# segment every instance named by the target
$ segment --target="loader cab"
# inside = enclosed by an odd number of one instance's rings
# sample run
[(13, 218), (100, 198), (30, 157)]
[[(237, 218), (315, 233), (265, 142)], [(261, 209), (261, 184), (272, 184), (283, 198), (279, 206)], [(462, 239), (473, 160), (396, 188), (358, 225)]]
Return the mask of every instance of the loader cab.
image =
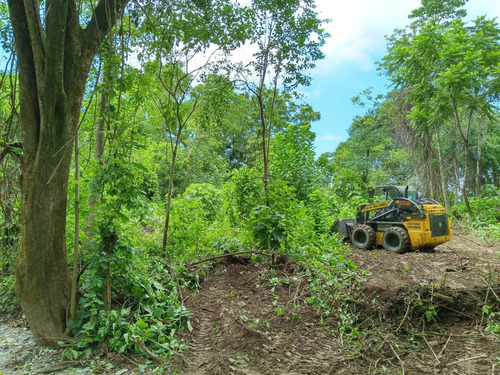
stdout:
[(377, 201), (391, 200), (397, 198), (407, 198), (415, 200), (419, 199), (418, 198), (418, 191), (414, 188), (408, 185), (404, 186), (398, 185), (382, 185), (374, 188), (369, 194), (371, 198)]

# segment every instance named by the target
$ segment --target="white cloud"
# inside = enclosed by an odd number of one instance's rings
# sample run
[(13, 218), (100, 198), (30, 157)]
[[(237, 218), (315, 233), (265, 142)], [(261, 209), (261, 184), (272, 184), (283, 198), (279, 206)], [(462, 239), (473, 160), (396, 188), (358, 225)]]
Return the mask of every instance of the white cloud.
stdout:
[(374, 66), (374, 60), (373, 55), (384, 50), (386, 44), (384, 36), (390, 34), (396, 28), (405, 26), (408, 22), (407, 16), (411, 10), (417, 8), (420, 4), (420, 0), (375, 0), (316, 0), (317, 8), (320, 18), (327, 18), (332, 20), (325, 28), (331, 35), (324, 48), (326, 58), (323, 63), (318, 64), (320, 70), (331, 69), (345, 62), (355, 64), (365, 70), (371, 70)]
[[(330, 23), (326, 25), (326, 29), (331, 35), (323, 49), (326, 56), (325, 60), (318, 62), (318, 67), (315, 71), (315, 75), (327, 74), (332, 70), (344, 63), (353, 64), (364, 70), (374, 70), (374, 63), (386, 49), (386, 35), (391, 35), (396, 28), (403, 28), (410, 23), (408, 16), (413, 10), (421, 6), (421, 0), (316, 0), (319, 17), (325, 19), (331, 19)], [(479, 15), (486, 14), (489, 18), (500, 17), (500, 2), (489, 0), (469, 0), (466, 6), (470, 20)]]
[(317, 137), (317, 141), (332, 141), (339, 142), (344, 140), (344, 137), (330, 134), (327, 134), (325, 135), (318, 138)]

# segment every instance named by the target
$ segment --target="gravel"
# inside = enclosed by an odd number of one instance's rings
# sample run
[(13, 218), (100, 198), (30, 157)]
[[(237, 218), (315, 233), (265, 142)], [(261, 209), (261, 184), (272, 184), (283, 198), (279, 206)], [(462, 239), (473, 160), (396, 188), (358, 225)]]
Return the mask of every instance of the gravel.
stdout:
[[(37, 345), (32, 334), (24, 320), (0, 319), (0, 375), (35, 374), (77, 374), (79, 375), (92, 374), (92, 369), (88, 368), (73, 367), (80, 363), (73, 361), (67, 361), (62, 358), (63, 351), (59, 348), (51, 348), (41, 347)], [(125, 374), (129, 371), (126, 370), (120, 374)], [(114, 374), (116, 369), (109, 373)]]

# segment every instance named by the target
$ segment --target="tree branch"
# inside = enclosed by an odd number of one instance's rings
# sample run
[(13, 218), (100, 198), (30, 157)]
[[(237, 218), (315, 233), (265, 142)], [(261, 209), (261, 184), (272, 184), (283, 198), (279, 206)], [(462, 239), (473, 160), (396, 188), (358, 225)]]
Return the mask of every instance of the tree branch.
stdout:
[(37, 76), (30, 35), (26, 27), (28, 21), (23, 0), (9, 0), (8, 4), (11, 23), (14, 32), (16, 52), (18, 57), (18, 63), (20, 86), (19, 97), (21, 98), (20, 103), (20, 118), (23, 130), (24, 155), (28, 159), (33, 159), (38, 145), (39, 133), (39, 125), (40, 113), (38, 97), (38, 91)]
[(89, 59), (91, 60), (99, 48), (104, 38), (113, 26), (125, 8), (129, 1), (130, 0), (100, 0), (97, 6), (94, 10), (91, 20), (84, 31), (83, 50), (82, 50), (84, 59)]
[(27, 26), (28, 27), (33, 59), (33, 62), (36, 73), (37, 86), (40, 88), (44, 79), (45, 55), (45, 48), (39, 12), (38, 6), (31, 0), (25, 0), (25, 11)]

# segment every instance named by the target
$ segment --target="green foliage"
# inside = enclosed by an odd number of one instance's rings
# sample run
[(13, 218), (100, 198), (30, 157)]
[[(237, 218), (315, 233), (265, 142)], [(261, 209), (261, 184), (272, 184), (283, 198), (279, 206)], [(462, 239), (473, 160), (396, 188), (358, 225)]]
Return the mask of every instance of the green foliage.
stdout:
[(500, 239), (500, 189), (492, 185), (485, 185), (481, 193), (482, 193), (480, 197), (470, 197), (470, 203), (472, 210), (476, 213), (474, 217), (466, 219), (467, 213), (466, 206), (462, 203), (452, 208), (457, 219), (464, 221), (464, 226), (474, 229), (477, 234), (496, 240)]
[(270, 154), (270, 167), (272, 179), (286, 181), (294, 190), (299, 201), (305, 200), (315, 187), (318, 178), (315, 166), (314, 159), (313, 143), (316, 135), (310, 129), (310, 125), (289, 125), (283, 132), (279, 132), (274, 138), (274, 142)]
[(326, 234), (330, 230), (332, 223), (332, 218), (339, 214), (339, 207), (337, 203), (337, 199), (332, 189), (326, 188), (316, 189), (309, 194), (307, 198), (307, 213), (314, 224), (314, 231), (319, 234)]
[[(291, 92), (310, 82), (309, 72), (319, 58), (327, 36), (312, 0), (254, 0), (244, 6), (225, 0), (186, 2), (147, 2), (132, 5), (119, 32), (107, 39), (92, 74), (97, 86), (88, 88), (79, 131), (83, 157), (81, 177), (71, 180), (70, 197), (80, 185), (81, 233), (83, 265), (78, 318), (70, 324), (75, 334), (73, 346), (66, 354), (71, 360), (86, 356), (101, 342), (118, 353), (140, 354), (142, 345), (165, 360), (183, 348), (175, 338), (178, 329), (190, 329), (189, 312), (181, 305), (180, 287), (198, 287), (198, 276), (180, 265), (213, 255), (258, 247), (286, 254), (301, 267), (297, 270), (309, 283), (308, 303), (322, 311), (325, 317), (337, 314), (340, 333), (358, 336), (357, 313), (349, 307), (356, 288), (364, 277), (349, 258), (348, 250), (329, 230), (336, 218), (352, 217), (372, 185), (384, 183), (405, 183), (419, 173), (418, 162), (436, 171), (434, 142), (440, 134), (447, 161), (448, 186), (459, 185), (467, 169), (461, 161), (477, 162), (482, 169), (478, 178), (484, 190), (470, 202), (477, 214), (470, 224), (479, 231), (500, 240), (500, 193), (497, 187), (484, 185), (498, 177), (500, 158), (497, 110), (491, 105), (498, 97), (498, 24), (481, 17), (468, 27), (461, 19), (463, 0), (426, 1), (411, 15), (415, 21), (407, 31), (398, 31), (389, 41), (389, 52), (381, 66), (399, 88), (385, 99), (366, 90), (354, 100), (358, 104), (371, 103), (364, 116), (353, 119), (347, 142), (315, 161), (311, 123), (321, 116), (308, 105), (295, 102)], [(18, 306), (13, 287), (13, 266), (19, 235), (17, 178), (6, 178), (18, 172), (20, 152), (16, 149), (4, 159), (0, 170), (2, 262), (0, 310), (10, 312)], [(226, 54), (246, 41), (258, 47), (248, 73), (225, 62), (227, 55), (215, 53), (205, 66), (195, 66), (193, 57), (215, 45)], [(173, 184), (167, 267), (161, 248), (167, 190)], [(92, 161), (96, 121), (104, 119), (104, 153)], [(136, 46), (141, 68), (128, 68), (116, 49), (119, 44), (124, 54)], [(15, 132), (6, 135), (4, 124), (17, 128), (16, 116), (2, 117), (2, 143), (17, 141)], [(489, 331), (498, 333), (498, 312), (492, 306), (484, 306)], [(74, 200), (69, 199), (67, 248), (73, 249)], [(103, 311), (103, 289), (109, 279), (112, 287), (112, 310)], [(429, 322), (437, 320), (436, 308), (429, 306), (421, 314)], [(246, 86), (238, 91), (229, 76), (245, 77)], [(273, 275), (270, 281), (273, 290), (290, 282)], [(429, 156), (424, 163), (413, 158), (412, 147)], [(110, 102), (100, 109), (94, 95), (107, 96)], [(471, 119), (467, 132), (451, 123)], [(269, 176), (264, 176), (260, 168), (269, 155)], [(2, 114), (17, 104), (1, 102)], [(286, 310), (277, 302), (274, 311), (280, 317)], [(453, 210), (463, 218), (465, 207), (460, 204)], [(473, 145), (467, 152), (459, 147), (465, 143)], [(467, 142), (459, 138), (470, 130)], [(2, 40), (6, 52), (12, 45)], [(10, 36), (5, 26), (0, 34)]]
[[(172, 354), (184, 348), (174, 337), (176, 331), (190, 326), (188, 319), (190, 314), (180, 303), (177, 289), (179, 285), (175, 279), (176, 275), (159, 261), (149, 257), (143, 252), (119, 241), (116, 246), (116, 251), (110, 255), (103, 253), (94, 254), (88, 260), (88, 266), (82, 285), (85, 294), (80, 300), (78, 319), (70, 323), (75, 335), (73, 348), (66, 354), (74, 359), (82, 355), (86, 356), (90, 355), (92, 348), (99, 343), (106, 341), (110, 349), (120, 353), (143, 353), (138, 342), (142, 342), (152, 352), (165, 359), (169, 359)], [(102, 311), (103, 304), (101, 295), (104, 282), (103, 269), (109, 262), (114, 277), (113, 281), (114, 301), (113, 309), (109, 311)]]
[(220, 208), (222, 203), (222, 198), (220, 190), (214, 186), (210, 184), (205, 183), (203, 184), (191, 184), (186, 190), (183, 196), (186, 200), (198, 200), (200, 203), (204, 211), (204, 219), (207, 221), (211, 221), (216, 220), (220, 212)]
[(254, 207), (248, 220), (249, 230), (253, 235), (258, 246), (271, 249), (277, 249), (285, 240), (287, 236), (287, 227), (292, 219), (294, 214), (294, 209), (297, 208), (297, 203), (294, 190), (284, 181), (274, 181), (268, 185), (268, 193), (269, 205), (258, 205)]
[(261, 174), (255, 169), (243, 167), (233, 171), (231, 182), (231, 184), (227, 187), (230, 201), (230, 206), (234, 208), (238, 216), (238, 220), (247, 220), (252, 214), (253, 209), (263, 203), (262, 200), (264, 195)]
[[(390, 127), (392, 119), (386, 119), (385, 108), (378, 105), (368, 111), (365, 116), (354, 119), (349, 129), (349, 139), (341, 143), (333, 154), (333, 159), (329, 162), (334, 164), (334, 170), (339, 173), (347, 175), (348, 180), (362, 180), (365, 185), (375, 186), (390, 183), (399, 184), (406, 183), (412, 175), (407, 154), (395, 144), (395, 140), (391, 135), (392, 131)], [(355, 174), (360, 177), (355, 178)]]
[(500, 335), (500, 311), (495, 311), (492, 306), (488, 305), (484, 305), (482, 308), (483, 313), (486, 315), (487, 319), (487, 323), (485, 329), (485, 331), (490, 332), (488, 333)]
[[(465, 2), (461, 0), (438, 1), (428, 0), (410, 16), (415, 19), (405, 30), (397, 30), (388, 40), (388, 52), (379, 66), (397, 88), (396, 96), (392, 99), (399, 113), (398, 127), (393, 127), (394, 133), (409, 154), (416, 156), (411, 163), (424, 185), (425, 194), (429, 194), (445, 186), (455, 185), (457, 190), (463, 185), (462, 195), (479, 190), (480, 181), (469, 178), (473, 173), (480, 174), (483, 181), (494, 182), (493, 176), (498, 175), (498, 164), (491, 161), (490, 151), (483, 155), (483, 146), (491, 151), (489, 137), (484, 135), (490, 119), (498, 119), (499, 80), (500, 76), (498, 46), (500, 39), (500, 29), (496, 19), (488, 19), (484, 16), (478, 17), (470, 25), (465, 19), (466, 12), (462, 8)], [(452, 158), (454, 168), (447, 168)], [(472, 170), (471, 165), (476, 162), (476, 171)], [(441, 195), (446, 199), (447, 191), (442, 191)], [(473, 210), (468, 210), (469, 216), (473, 215)]]
[(294, 0), (284, 2), (280, 0), (253, 0), (252, 5), (253, 14), (252, 25), (252, 40), (258, 45), (259, 50), (255, 55), (255, 60), (250, 64), (260, 77), (265, 77), (267, 68), (271, 65), (277, 66), (276, 73), (282, 79), (285, 90), (293, 90), (299, 85), (308, 85), (311, 78), (306, 72), (315, 66), (315, 61), (324, 57), (321, 49), (328, 35), (322, 27), (326, 20), (319, 20), (313, 0), (304, 1)]
[(219, 214), (221, 203), (219, 193), (211, 184), (190, 186), (184, 195), (173, 200), (172, 204), (171, 221), (171, 233), (169, 237), (169, 254), (176, 259), (188, 259), (206, 253), (212, 244), (208, 242), (209, 240), (210, 229)]
[(434, 322), (437, 320), (438, 314), (436, 310), (435, 306), (429, 306), (425, 312), (424, 315), (427, 322), (430, 323)]
[(0, 314), (6, 314), (14, 312), (15, 310), (19, 308), (19, 301), (17, 296), (14, 290), (14, 286), (15, 278), (14, 274), (6, 274), (8, 275), (1, 274), (0, 277)]

